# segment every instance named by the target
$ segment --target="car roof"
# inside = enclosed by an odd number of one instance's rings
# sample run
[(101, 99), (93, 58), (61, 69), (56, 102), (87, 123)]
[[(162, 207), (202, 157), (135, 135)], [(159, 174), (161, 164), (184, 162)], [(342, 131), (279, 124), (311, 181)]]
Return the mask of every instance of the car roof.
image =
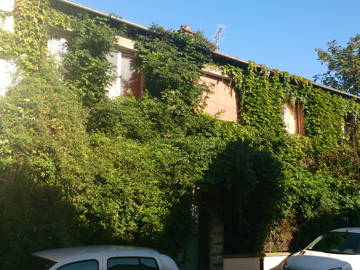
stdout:
[(74, 257), (83, 256), (98, 255), (96, 256), (107, 255), (116, 256), (120, 255), (125, 256), (150, 256), (159, 255), (160, 253), (154, 250), (147, 248), (131, 246), (123, 246), (108, 245), (104, 246), (84, 246), (64, 248), (47, 250), (37, 252), (32, 255), (39, 257), (56, 262), (57, 262)]
[(329, 231), (331, 232), (345, 232), (356, 233), (360, 233), (360, 227), (343, 227), (345, 228), (340, 228)]

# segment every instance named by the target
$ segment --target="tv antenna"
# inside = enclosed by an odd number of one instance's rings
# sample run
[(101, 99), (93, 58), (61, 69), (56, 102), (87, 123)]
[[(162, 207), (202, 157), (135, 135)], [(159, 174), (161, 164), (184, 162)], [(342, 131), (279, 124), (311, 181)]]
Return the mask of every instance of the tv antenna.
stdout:
[(217, 29), (214, 35), (215, 45), (218, 51), (219, 47), (219, 43), (221, 39), (222, 34), (224, 30), (224, 26), (223, 25), (219, 25), (218, 24)]

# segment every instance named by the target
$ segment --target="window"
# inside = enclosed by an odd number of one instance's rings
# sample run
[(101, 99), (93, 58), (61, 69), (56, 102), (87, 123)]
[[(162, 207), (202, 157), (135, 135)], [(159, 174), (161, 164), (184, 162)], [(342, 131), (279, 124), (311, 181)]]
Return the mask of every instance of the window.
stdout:
[(58, 268), (58, 270), (98, 270), (98, 262), (95, 260), (86, 260), (88, 261), (83, 261), (71, 263)]
[(126, 257), (118, 257), (116, 258), (110, 258), (107, 263), (107, 269), (110, 270), (157, 270), (158, 268), (156, 261), (152, 258), (148, 258)]
[(66, 45), (66, 39), (64, 38), (52, 38), (48, 40), (47, 45), (49, 55), (53, 56), (56, 61), (60, 62), (66, 52), (66, 48), (65, 43)]
[(356, 143), (356, 138), (357, 124), (357, 120), (355, 116), (351, 114), (348, 114), (345, 118), (345, 123), (344, 128), (345, 138), (348, 139), (349, 143), (353, 145)]
[(156, 261), (152, 258), (140, 258), (140, 266), (141, 270), (156, 270), (158, 269)]
[(290, 134), (297, 134), (304, 135), (304, 120), (303, 105), (296, 102), (291, 102), (290, 100), (286, 100), (284, 103), (283, 119), (284, 121), (286, 131)]
[(142, 83), (142, 76), (135, 70), (133, 61), (134, 57), (133, 55), (122, 52), (111, 52), (107, 57), (109, 62), (113, 65), (113, 74), (116, 78), (115, 82), (108, 88), (108, 95), (110, 98), (120, 96), (125, 96), (134, 95), (139, 99), (141, 95)]

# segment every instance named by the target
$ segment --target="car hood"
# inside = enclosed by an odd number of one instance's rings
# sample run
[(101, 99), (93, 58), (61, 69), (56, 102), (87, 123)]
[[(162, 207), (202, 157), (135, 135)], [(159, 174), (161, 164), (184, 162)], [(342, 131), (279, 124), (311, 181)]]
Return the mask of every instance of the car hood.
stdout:
[[(299, 252), (287, 258), (287, 264), (290, 269), (303, 270), (325, 270), (343, 266), (350, 264), (346, 261), (342, 260), (339, 258), (329, 257), (324, 253), (320, 254), (320, 252), (311, 252), (305, 251), (307, 252)], [(346, 269), (352, 269), (351, 267)]]

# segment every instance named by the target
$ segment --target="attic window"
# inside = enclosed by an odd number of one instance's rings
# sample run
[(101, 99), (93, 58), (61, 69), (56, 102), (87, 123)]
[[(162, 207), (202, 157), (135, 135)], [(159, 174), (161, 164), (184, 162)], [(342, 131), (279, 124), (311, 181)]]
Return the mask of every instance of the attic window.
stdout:
[(289, 100), (285, 100), (284, 104), (283, 113), (283, 118), (285, 126), (286, 131), (290, 134), (298, 134), (303, 135), (305, 134), (304, 129), (304, 118), (303, 105), (297, 102), (296, 102)]

